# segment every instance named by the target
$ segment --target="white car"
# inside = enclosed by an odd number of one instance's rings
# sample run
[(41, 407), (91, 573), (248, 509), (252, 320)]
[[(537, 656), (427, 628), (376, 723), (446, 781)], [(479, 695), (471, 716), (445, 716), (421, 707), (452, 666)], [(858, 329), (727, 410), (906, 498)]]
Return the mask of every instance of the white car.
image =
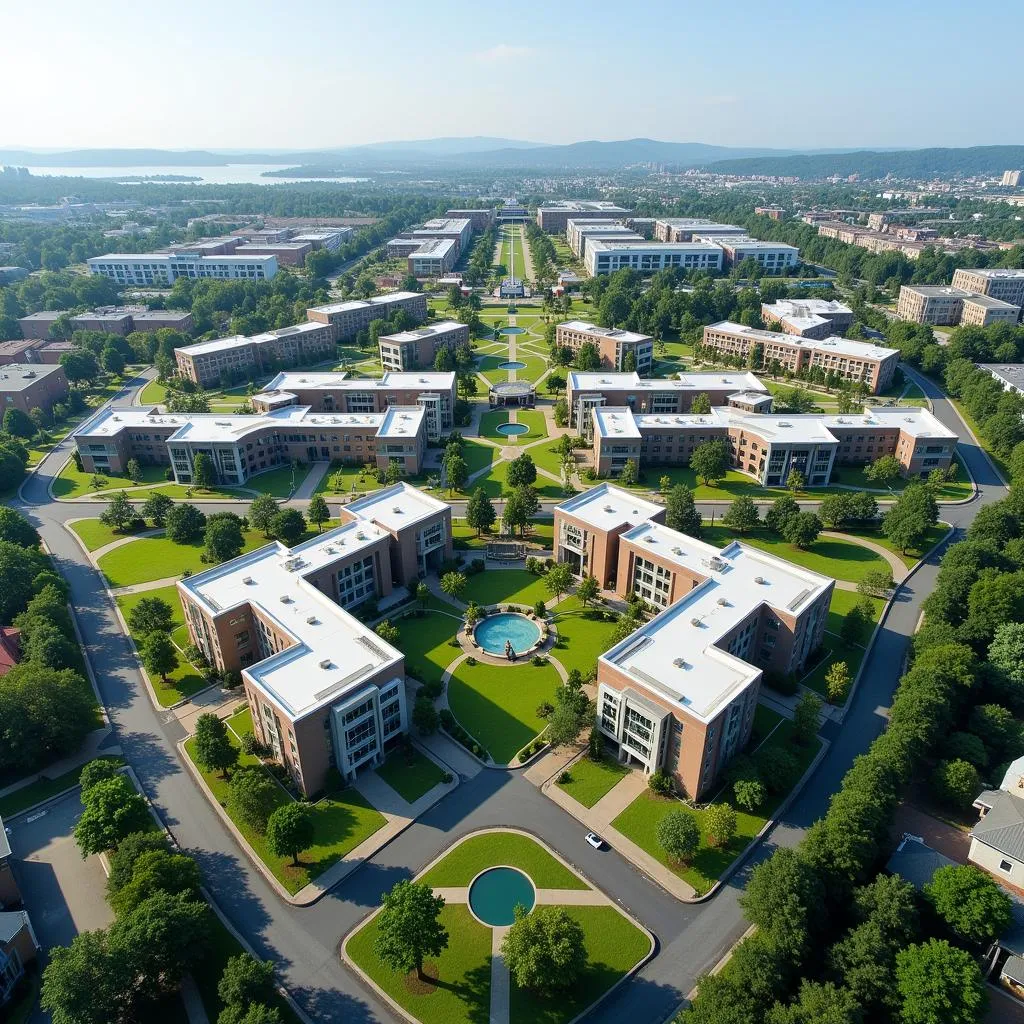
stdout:
[(604, 846), (604, 841), (596, 834), (590, 831), (586, 836), (586, 842), (596, 850), (601, 850)]

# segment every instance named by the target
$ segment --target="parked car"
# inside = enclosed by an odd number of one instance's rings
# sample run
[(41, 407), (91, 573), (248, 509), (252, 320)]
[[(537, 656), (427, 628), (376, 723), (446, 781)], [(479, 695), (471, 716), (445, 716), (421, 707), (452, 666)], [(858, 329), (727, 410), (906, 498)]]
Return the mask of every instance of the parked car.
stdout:
[(596, 850), (601, 850), (604, 846), (604, 841), (596, 834), (590, 831), (586, 836), (586, 842)]

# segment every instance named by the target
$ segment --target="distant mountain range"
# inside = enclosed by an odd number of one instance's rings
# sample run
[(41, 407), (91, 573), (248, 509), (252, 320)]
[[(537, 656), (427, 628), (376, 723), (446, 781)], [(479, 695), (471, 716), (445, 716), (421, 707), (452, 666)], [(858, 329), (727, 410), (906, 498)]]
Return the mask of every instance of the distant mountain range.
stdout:
[(882, 150), (805, 150), (720, 146), (691, 142), (668, 142), (642, 138), (614, 141), (582, 141), (561, 146), (497, 137), (477, 136), (392, 141), (317, 150), (245, 152), (240, 151), (136, 149), (95, 149), (52, 152), (0, 149), (0, 164), (55, 167), (152, 167), (223, 166), (229, 164), (272, 164), (299, 168), (308, 176), (389, 169), (510, 170), (563, 171), (609, 170), (648, 163), (682, 169), (696, 167), (732, 174), (794, 175), (804, 179), (857, 173), (866, 178), (881, 178), (890, 173), (902, 177), (989, 173), (1024, 166), (1024, 146), (993, 146), (956, 149)]

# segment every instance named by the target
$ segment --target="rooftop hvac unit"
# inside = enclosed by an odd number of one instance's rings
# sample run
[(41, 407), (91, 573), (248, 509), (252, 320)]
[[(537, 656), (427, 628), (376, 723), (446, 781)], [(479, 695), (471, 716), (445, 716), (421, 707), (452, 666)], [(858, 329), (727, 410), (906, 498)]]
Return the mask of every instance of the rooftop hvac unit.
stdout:
[(724, 560), (717, 556), (712, 556), (709, 560), (708, 565), (714, 570), (720, 570), (724, 568), (726, 564)]
[(292, 598), (289, 595), (285, 594), (281, 595), (279, 599), (282, 604), (288, 604), (292, 602)]
[(717, 604), (720, 606), (726, 607), (730, 606), (728, 600), (724, 597), (719, 597), (717, 600)]
[(677, 546), (672, 548), (672, 553), (680, 557), (683, 553), (682, 549)]
[(331, 666), (331, 661), (328, 657), (328, 659), (324, 659), (319, 662), (320, 669), (329, 669)]
[(691, 625), (699, 628), (703, 625), (702, 620), (697, 617), (693, 617), (690, 621)]
[(247, 585), (255, 585), (255, 580), (251, 576), (247, 576), (243, 578), (243, 583)]
[(318, 624), (318, 618), (314, 615), (310, 615), (306, 620), (307, 624), (313, 625)]
[(684, 659), (680, 657), (674, 658), (673, 664), (675, 667), (684, 669), (688, 667)]
[(760, 576), (755, 576), (753, 582), (757, 584), (762, 585), (766, 582), (764, 578)]

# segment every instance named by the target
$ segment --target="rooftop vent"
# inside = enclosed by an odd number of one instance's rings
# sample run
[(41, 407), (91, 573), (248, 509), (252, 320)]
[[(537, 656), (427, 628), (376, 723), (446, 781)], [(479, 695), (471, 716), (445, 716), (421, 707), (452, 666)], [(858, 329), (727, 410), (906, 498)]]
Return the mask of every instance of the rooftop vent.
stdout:
[(247, 585), (251, 585), (255, 584), (255, 580), (250, 576), (245, 576), (242, 582)]
[(709, 560), (708, 564), (712, 569), (717, 571), (723, 569), (725, 566), (725, 561), (718, 556), (712, 556)]
[(402, 509), (401, 507), (396, 505), (392, 507), (392, 512), (396, 514), (400, 514), (402, 513)]
[(684, 659), (680, 657), (676, 657), (673, 662), (673, 665), (678, 668), (684, 669), (688, 667)]
[(717, 604), (720, 606), (726, 607), (730, 606), (728, 600), (724, 597), (719, 597), (717, 600)]
[(703, 624), (701, 619), (697, 617), (693, 617), (690, 621), (691, 625), (697, 627), (702, 627)]
[(680, 557), (683, 553), (682, 549), (677, 546), (672, 548), (672, 553)]
[(319, 662), (320, 669), (329, 669), (332, 664), (330, 658), (324, 659)]
[(315, 615), (310, 615), (306, 620), (307, 624), (313, 625), (318, 624), (319, 621)]
[(292, 603), (292, 598), (286, 594), (282, 594), (279, 599), (282, 604), (288, 604)]
[(760, 576), (755, 576), (753, 582), (759, 585), (762, 585), (766, 583), (765, 579)]

